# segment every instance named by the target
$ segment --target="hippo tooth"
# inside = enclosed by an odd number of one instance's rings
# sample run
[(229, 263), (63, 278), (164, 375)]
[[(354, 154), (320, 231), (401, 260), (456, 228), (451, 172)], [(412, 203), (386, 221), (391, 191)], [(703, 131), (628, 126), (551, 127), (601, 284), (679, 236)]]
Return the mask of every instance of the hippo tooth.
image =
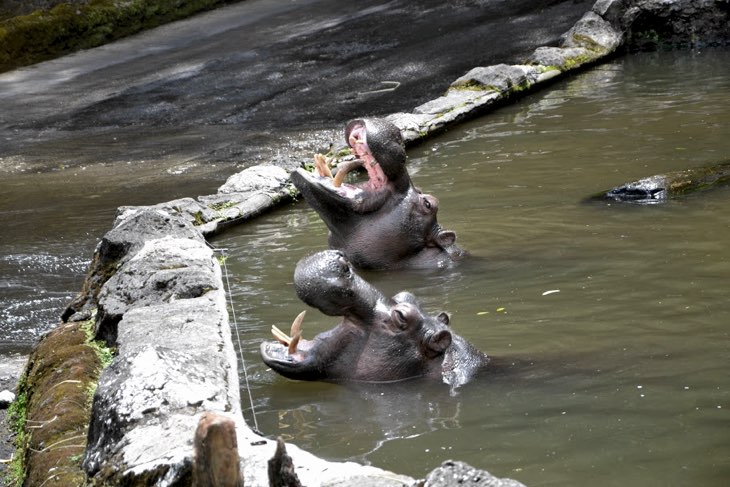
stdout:
[(337, 173), (334, 178), (333, 185), (336, 187), (340, 187), (344, 181), (346, 177), (349, 172), (362, 166), (363, 161), (359, 159), (357, 159), (350, 161), (346, 161), (339, 164)]
[(271, 330), (274, 337), (282, 343), (286, 345), (288, 345), (291, 343), (292, 339), (277, 327), (273, 324)]
[(315, 154), (314, 158), (316, 167), (320, 175), (332, 179), (332, 174), (327, 161), (325, 157), (321, 154)]
[(296, 335), (301, 335), (301, 329), (304, 318), (306, 314), (306, 310), (300, 312), (294, 320), (291, 326), (290, 335), (292, 338)]
[(301, 338), (301, 333), (297, 333), (291, 340), (291, 341), (288, 345), (288, 354), (291, 355), (295, 353), (297, 349), (297, 346)]

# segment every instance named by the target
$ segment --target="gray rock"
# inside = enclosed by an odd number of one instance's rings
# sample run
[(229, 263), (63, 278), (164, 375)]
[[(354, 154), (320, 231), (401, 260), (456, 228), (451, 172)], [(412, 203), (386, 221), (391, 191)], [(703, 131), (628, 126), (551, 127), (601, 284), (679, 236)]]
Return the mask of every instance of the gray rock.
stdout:
[(450, 89), (444, 96), (437, 98), (415, 108), (414, 112), (418, 114), (427, 114), (433, 116), (424, 122), (425, 128), (433, 124), (435, 116), (441, 117), (457, 110), (462, 111), (470, 111), (482, 100), (499, 98), (500, 94), (494, 91), (464, 90), (458, 90)]
[(424, 487), (445, 487), (462, 486), (467, 487), (471, 486), (478, 487), (523, 487), (525, 486), (521, 483), (511, 479), (496, 477), (484, 470), (476, 469), (463, 462), (449, 460), (444, 462), (440, 467), (432, 471), (421, 485)]
[(286, 170), (280, 167), (272, 165), (261, 165), (248, 168), (240, 172), (229, 177), (225, 184), (220, 187), (218, 192), (223, 194), (234, 193), (247, 193), (263, 191), (276, 192), (288, 182), (289, 176)]
[(141, 211), (161, 211), (168, 214), (182, 217), (191, 224), (195, 226), (202, 221), (209, 221), (216, 217), (214, 211), (192, 198), (186, 197), (150, 206), (122, 206), (117, 209), (117, 221), (123, 221)]
[(630, 16), (627, 17), (627, 12), (633, 7), (630, 5), (636, 3), (636, 0), (598, 0), (592, 8), (592, 11), (601, 17), (612, 25), (614, 29), (623, 32), (627, 26), (626, 21)]
[(577, 67), (585, 63), (596, 59), (595, 53), (584, 48), (580, 47), (569, 48), (549, 47), (539, 47), (533, 52), (528, 61), (533, 64), (541, 65), (547, 67), (554, 67), (564, 71)]
[(203, 237), (190, 222), (164, 209), (165, 203), (160, 207), (139, 207), (136, 211), (124, 212), (118, 214), (111, 231), (107, 232), (103, 238), (110, 250), (103, 252), (108, 258), (112, 257), (111, 249), (117, 249), (119, 254), (126, 254), (131, 256), (149, 240), (165, 237), (189, 238), (204, 242)]
[(100, 481), (116, 485), (128, 482), (135, 484), (144, 479), (145, 485), (174, 483), (190, 476), (193, 434), (203, 411), (213, 411), (240, 416), (238, 387), (228, 387), (238, 383), (237, 366), (232, 344), (220, 274), (215, 273), (217, 289), (201, 297), (175, 300), (166, 303), (137, 307), (126, 312), (118, 326), (118, 354), (111, 365), (104, 370), (95, 395), (84, 467), (89, 475)]
[(603, 55), (613, 52), (623, 43), (623, 36), (621, 32), (617, 30), (607, 21), (593, 11), (588, 11), (563, 37), (562, 47), (572, 48), (578, 47), (587, 49)]
[(199, 297), (213, 290), (220, 290), (220, 279), (216, 272), (218, 268), (213, 262), (211, 249), (205, 244), (196, 239), (168, 237), (158, 239), (148, 240), (136, 254), (122, 265), (119, 269), (103, 286), (98, 296), (98, 314), (95, 332), (96, 338), (105, 340), (108, 344), (115, 344), (117, 334), (116, 325), (127, 311), (134, 308), (159, 303), (166, 303), (181, 299), (189, 299)]
[(0, 409), (5, 409), (9, 407), (11, 403), (15, 400), (15, 394), (8, 390), (3, 390), (0, 394)]
[(588, 198), (587, 201), (612, 201), (642, 204), (653, 204), (664, 203), (672, 199), (707, 191), (730, 185), (730, 159), (715, 164), (655, 175), (626, 183)]
[(395, 124), (401, 131), (403, 137), (406, 144), (412, 143), (428, 135), (425, 128), (428, 120), (429, 120), (433, 117), (427, 114), (407, 113), (398, 113), (387, 116), (386, 119)]
[(538, 74), (534, 67), (514, 65), (499, 64), (491, 66), (474, 68), (465, 75), (457, 79), (451, 84), (451, 88), (461, 88), (490, 89), (503, 92), (520, 87), (526, 87), (535, 82)]
[(99, 293), (106, 282), (124, 262), (133, 256), (144, 244), (148, 240), (167, 236), (194, 239), (204, 244), (205, 240), (192, 224), (181, 217), (173, 215), (163, 210), (155, 208), (141, 208), (136, 210), (124, 212), (117, 216), (112, 229), (104, 235), (96, 248), (82, 291), (69, 305), (60, 317), (65, 321), (75, 314), (81, 312), (88, 312), (97, 305), (97, 300)]

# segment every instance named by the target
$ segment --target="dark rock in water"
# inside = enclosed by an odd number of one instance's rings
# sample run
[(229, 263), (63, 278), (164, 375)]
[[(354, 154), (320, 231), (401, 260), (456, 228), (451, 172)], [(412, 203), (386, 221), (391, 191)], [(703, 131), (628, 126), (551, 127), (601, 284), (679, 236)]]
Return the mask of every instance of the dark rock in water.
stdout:
[(651, 204), (662, 203), (675, 198), (724, 186), (730, 184), (730, 161), (725, 161), (716, 165), (690, 169), (652, 176), (618, 186), (589, 198), (588, 201), (613, 201), (643, 204)]
[(605, 18), (619, 25), (624, 34), (626, 44), (630, 50), (716, 45), (727, 45), (730, 41), (730, 11), (727, 1), (717, 0), (635, 0), (631, 3), (627, 0), (618, 0), (611, 2), (600, 0), (596, 5), (608, 5)]
[(506, 478), (498, 478), (486, 471), (474, 468), (463, 462), (448, 460), (443, 463), (440, 467), (434, 470), (422, 481), (417, 484), (418, 487), (448, 487), (452, 486), (495, 487), (525, 487), (521, 482)]

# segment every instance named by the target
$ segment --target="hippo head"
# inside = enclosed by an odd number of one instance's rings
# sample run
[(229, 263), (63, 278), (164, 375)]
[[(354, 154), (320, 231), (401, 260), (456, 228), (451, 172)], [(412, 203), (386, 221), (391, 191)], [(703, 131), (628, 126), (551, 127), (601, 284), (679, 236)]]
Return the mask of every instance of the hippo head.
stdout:
[(302, 259), (297, 265), (294, 278), (296, 292), (303, 301), (328, 315), (342, 316), (341, 321), (332, 329), (307, 340), (301, 338), (300, 321), (295, 321), (290, 337), (278, 330), (274, 333), (278, 340), (261, 343), (260, 352), (264, 362), (275, 371), (288, 378), (303, 380), (389, 382), (419, 377), (443, 378), (442, 364), (452, 344), (452, 334), (448, 328), (448, 314), (429, 315), (423, 311), (412, 294), (403, 292), (389, 299), (355, 273), (343, 252), (330, 250)]
[[(320, 153), (315, 158), (315, 173), (300, 168), (292, 173), (291, 180), (310, 205), (320, 214), (355, 213), (363, 214), (380, 210), (385, 205), (392, 204), (404, 196), (412, 184), (406, 168), (406, 154), (400, 130), (393, 124), (384, 120), (374, 119), (359, 119), (348, 122), (345, 132), (346, 139), (356, 158), (342, 162), (337, 166), (337, 174), (333, 177), (326, 159)], [(357, 168), (365, 168), (368, 180), (358, 183), (344, 183), (346, 175)]]
[[(342, 250), (353, 264), (360, 268), (379, 269), (414, 268), (438, 268), (447, 266), (467, 255), (455, 242), (455, 233), (442, 228), (437, 222), (438, 200), (413, 186), (405, 166), (406, 156), (400, 130), (390, 122), (377, 119), (356, 119), (346, 125), (345, 137), (358, 159), (339, 163), (337, 175), (333, 178), (324, 156), (315, 155), (316, 169), (315, 174), (300, 168), (291, 174), (291, 179), (306, 201), (319, 215), (328, 227), (330, 248)], [(364, 167), (368, 175), (368, 180), (361, 183), (345, 183), (342, 175), (357, 167)]]

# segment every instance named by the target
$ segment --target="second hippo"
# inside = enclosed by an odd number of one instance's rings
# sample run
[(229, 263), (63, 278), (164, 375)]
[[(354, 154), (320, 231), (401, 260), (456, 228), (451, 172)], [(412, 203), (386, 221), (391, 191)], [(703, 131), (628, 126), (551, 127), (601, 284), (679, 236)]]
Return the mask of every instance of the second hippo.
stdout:
[[(393, 123), (378, 119), (358, 119), (347, 123), (345, 137), (357, 159), (340, 163), (336, 177), (332, 177), (327, 163), (321, 155), (315, 156), (316, 166), (315, 174), (300, 168), (291, 174), (291, 179), (309, 205), (318, 213), (329, 229), (329, 248), (342, 250), (356, 267), (368, 269), (429, 268), (444, 267), (463, 258), (466, 253), (455, 243), (456, 237), (454, 232), (442, 228), (437, 222), (438, 200), (414, 187), (406, 169), (406, 155), (400, 130)], [(344, 175), (359, 167), (363, 167), (369, 176), (367, 181), (355, 184), (344, 183)]]
[(343, 252), (330, 249), (302, 259), (295, 269), (294, 283), (297, 294), (305, 303), (318, 309), (326, 315), (342, 317), (341, 321), (331, 330), (319, 334), (310, 340), (301, 339), (301, 318), (296, 319), (289, 336), (272, 326), (277, 341), (263, 341), (260, 350), (263, 361), (276, 372), (288, 378), (301, 380), (387, 382), (423, 377), (439, 380), (453, 387), (463, 385), (490, 362), (488, 357), (450, 329), (448, 315), (444, 312), (432, 315), (425, 312), (411, 293), (401, 292), (390, 298), (385, 297), (381, 292), (357, 275)]

